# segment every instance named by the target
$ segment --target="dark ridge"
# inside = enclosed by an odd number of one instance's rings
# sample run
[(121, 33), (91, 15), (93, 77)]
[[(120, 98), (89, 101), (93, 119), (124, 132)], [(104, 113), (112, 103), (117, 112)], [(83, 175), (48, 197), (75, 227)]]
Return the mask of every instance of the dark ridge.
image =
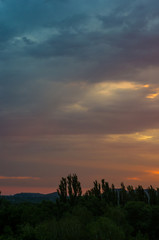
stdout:
[(4, 198), (9, 201), (13, 203), (19, 203), (26, 202), (39, 203), (43, 201), (50, 201), (55, 202), (58, 196), (57, 192), (53, 192), (55, 193), (44, 194), (36, 193), (20, 193), (13, 195), (3, 195), (0, 197)]

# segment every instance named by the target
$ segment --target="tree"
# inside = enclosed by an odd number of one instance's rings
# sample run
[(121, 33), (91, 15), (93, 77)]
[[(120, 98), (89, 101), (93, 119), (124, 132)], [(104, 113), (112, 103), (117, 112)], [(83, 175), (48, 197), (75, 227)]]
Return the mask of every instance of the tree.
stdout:
[(111, 192), (111, 201), (113, 205), (117, 205), (118, 201), (118, 195), (116, 189), (115, 191), (115, 187), (113, 183), (112, 185)]
[(82, 191), (80, 181), (79, 183), (78, 178), (76, 174), (71, 175), (70, 173), (67, 177), (68, 178), (62, 178), (60, 182), (59, 187), (57, 190), (60, 200), (60, 201), (65, 203), (68, 199), (72, 205), (78, 197), (79, 198), (82, 194)]
[(111, 187), (109, 187), (109, 183), (107, 181), (106, 183), (104, 179), (101, 180), (102, 184), (102, 197), (106, 202), (110, 204), (110, 203), (114, 205), (117, 205), (117, 195), (114, 184), (113, 183)]
[(76, 174), (71, 175), (71, 174), (67, 176), (68, 191), (69, 197), (71, 203), (74, 203), (76, 199), (82, 195), (82, 191), (80, 181), (79, 183), (78, 178)]
[(125, 204), (127, 201), (127, 193), (124, 183), (121, 183), (121, 187), (119, 195), (120, 195), (120, 203), (121, 205), (125, 205)]
[(101, 180), (102, 184), (102, 196), (105, 200), (108, 204), (109, 203), (111, 199), (110, 200), (111, 196), (110, 198), (111, 193), (111, 189), (109, 188), (109, 184), (107, 181), (106, 183), (104, 179)]
[(86, 194), (86, 195), (90, 196), (94, 196), (99, 199), (101, 199), (101, 184), (97, 182), (99, 181), (96, 180), (93, 182), (94, 186), (92, 189), (87, 191)]
[(140, 185), (137, 186), (139, 187), (135, 188), (136, 196), (136, 200), (138, 201), (142, 201), (146, 203), (148, 203), (148, 197), (147, 197), (145, 192), (142, 186)]
[(116, 240), (121, 240), (125, 239), (125, 235), (123, 229), (118, 226), (110, 219), (106, 217), (98, 217), (97, 220), (93, 221), (89, 224), (88, 225), (88, 229), (89, 239), (94, 240), (94, 239), (99, 240), (109, 240), (107, 239)]
[(149, 199), (149, 203), (152, 205), (157, 203), (157, 194), (155, 189), (150, 185), (150, 187), (148, 189)]
[(151, 220), (151, 209), (150, 205), (147, 204), (141, 201), (131, 201), (126, 204), (124, 209), (126, 210), (126, 214), (128, 223), (133, 227), (133, 235), (136, 235), (139, 231), (143, 234), (149, 233), (148, 232), (150, 228)]
[(63, 178), (63, 176), (60, 182), (59, 187), (57, 190), (57, 192), (61, 201), (65, 203), (67, 200), (67, 182), (66, 178)]
[(132, 185), (128, 185), (127, 189), (128, 197), (129, 202), (130, 201), (134, 201), (135, 199), (135, 193), (134, 189)]

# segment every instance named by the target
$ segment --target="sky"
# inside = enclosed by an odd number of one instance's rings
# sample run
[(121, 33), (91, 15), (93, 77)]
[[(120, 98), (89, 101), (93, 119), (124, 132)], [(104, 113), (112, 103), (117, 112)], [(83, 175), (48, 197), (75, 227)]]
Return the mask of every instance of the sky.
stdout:
[(61, 178), (71, 173), (76, 173), (84, 189), (92, 188), (94, 180), (104, 179), (118, 188), (123, 181), (127, 187), (130, 183), (134, 186), (140, 185), (147, 187), (151, 184), (155, 187), (159, 187), (159, 32), (159, 0), (79, 0), (0, 0), (0, 189), (3, 194), (13, 194), (19, 192), (36, 192), (47, 193), (56, 191)]

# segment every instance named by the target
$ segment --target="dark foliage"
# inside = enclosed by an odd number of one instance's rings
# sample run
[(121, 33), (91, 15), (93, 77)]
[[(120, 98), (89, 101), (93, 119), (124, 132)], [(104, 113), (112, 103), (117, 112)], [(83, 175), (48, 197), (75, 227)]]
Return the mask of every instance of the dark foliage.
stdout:
[(151, 185), (146, 191), (140, 186), (134, 189), (132, 186), (125, 187), (122, 182), (120, 189), (116, 189), (114, 185), (110, 185), (103, 179), (100, 183), (94, 180), (94, 187), (82, 195), (81, 186), (76, 174), (61, 179), (58, 190), (59, 197), (56, 202), (46, 201), (39, 203), (13, 203), (1, 198), (0, 201), (0, 240), (84, 240), (158, 240), (159, 238), (159, 194), (158, 196), (159, 190), (155, 190)]

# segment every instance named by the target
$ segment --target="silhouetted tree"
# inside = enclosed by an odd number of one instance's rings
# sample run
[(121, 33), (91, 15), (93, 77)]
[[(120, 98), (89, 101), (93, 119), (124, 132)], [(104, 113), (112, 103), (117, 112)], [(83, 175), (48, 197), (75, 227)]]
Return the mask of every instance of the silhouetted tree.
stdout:
[(157, 198), (157, 204), (159, 204), (159, 188), (157, 188), (156, 196)]
[(67, 179), (62, 177), (62, 179), (60, 181), (59, 188), (57, 190), (58, 196), (59, 194), (60, 201), (64, 202), (64, 204), (67, 200)]
[(117, 192), (116, 192), (114, 184), (113, 183), (111, 187), (109, 187), (109, 183), (107, 182), (104, 181), (106, 180), (102, 179), (102, 198), (108, 203), (112, 203), (110, 204), (116, 205), (117, 203)]
[(121, 205), (125, 205), (125, 204), (127, 201), (127, 193), (124, 183), (121, 183), (121, 187), (119, 197), (120, 195), (120, 203)]
[(118, 201), (118, 195), (116, 189), (115, 191), (115, 187), (113, 183), (112, 185), (111, 192), (111, 201), (114, 206), (117, 205)]
[(149, 195), (149, 202), (152, 206), (153, 205), (157, 203), (157, 193), (155, 189), (150, 185), (150, 186), (147, 191)]
[(100, 182), (99, 184), (97, 180), (96, 180), (93, 182), (94, 186), (89, 193), (94, 196), (100, 199), (101, 199), (101, 187)]
[(78, 178), (76, 174), (70, 175), (72, 174), (68, 175), (67, 179), (68, 189), (69, 198), (71, 203), (74, 203), (75, 200), (82, 195), (82, 191), (80, 181), (79, 183)]
[(82, 195), (82, 191), (80, 181), (79, 183), (78, 178), (76, 174), (71, 175), (70, 173), (67, 177), (68, 178), (62, 178), (60, 182), (59, 187), (57, 190), (60, 200), (60, 201), (65, 203), (67, 200), (67, 199), (72, 203), (74, 203), (75, 200)]
[(135, 200), (135, 193), (134, 189), (132, 185), (128, 185), (127, 188), (127, 194), (128, 200), (133, 201)]
[(102, 197), (108, 204), (110, 202), (111, 198), (111, 189), (109, 188), (109, 184), (107, 181), (106, 183), (104, 179), (101, 180), (102, 184)]
[(139, 186), (135, 188), (136, 198), (137, 201), (144, 201), (142, 202), (148, 203), (148, 197), (147, 197), (145, 192), (142, 186), (141, 185), (137, 185)]

